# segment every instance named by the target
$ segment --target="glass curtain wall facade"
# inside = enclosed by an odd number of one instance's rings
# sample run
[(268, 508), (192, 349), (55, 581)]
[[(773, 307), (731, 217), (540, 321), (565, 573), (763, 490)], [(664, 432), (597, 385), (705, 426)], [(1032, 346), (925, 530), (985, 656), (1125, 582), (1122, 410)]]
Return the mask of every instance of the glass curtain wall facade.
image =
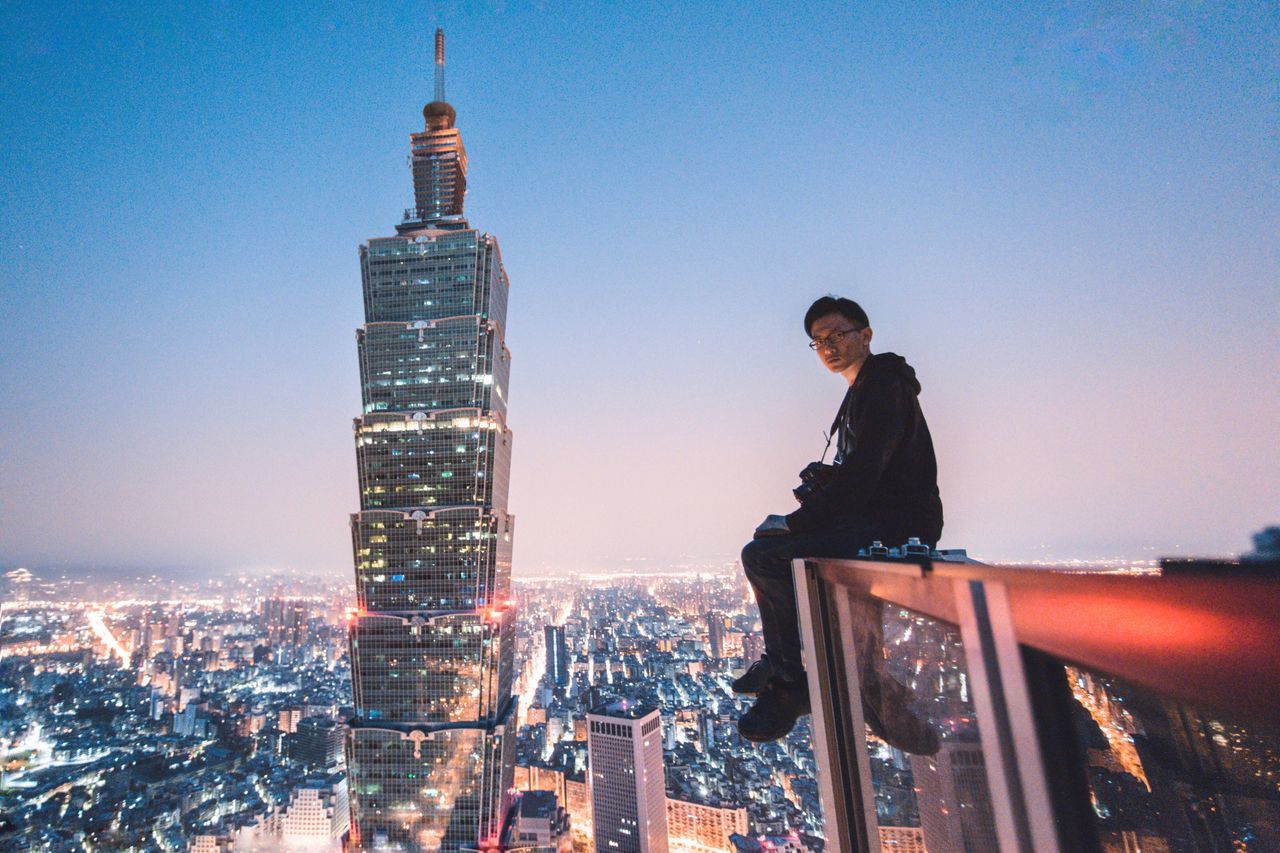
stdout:
[[(351, 781), (352, 847), (412, 851), (495, 849), (509, 805), (514, 759), (513, 637), (509, 593), (513, 520), (506, 510), (512, 434), (505, 422), (510, 355), (503, 343), (508, 283), (495, 238), (471, 228), (461, 214), (467, 162), (452, 107), (440, 98), (425, 107), (426, 130), (410, 135), (415, 201), (393, 236), (371, 239), (360, 250), (366, 324), (357, 332), (363, 411), (354, 423), (361, 510), (350, 517), (358, 604), (349, 631), (355, 714), (348, 724), (346, 747)], [(443, 66), (443, 38), (437, 35), (437, 70)]]

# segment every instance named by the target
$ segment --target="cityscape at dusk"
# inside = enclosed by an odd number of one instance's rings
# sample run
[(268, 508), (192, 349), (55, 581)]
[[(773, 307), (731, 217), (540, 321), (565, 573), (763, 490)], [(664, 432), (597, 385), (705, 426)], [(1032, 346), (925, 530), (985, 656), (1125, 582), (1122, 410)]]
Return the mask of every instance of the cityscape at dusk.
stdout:
[(7, 7), (0, 123), (10, 141), (3, 206), (0, 469), (0, 849), (48, 851), (507, 851), (529, 853), (1157, 853), (1280, 850), (1280, 618), (1279, 153), (1280, 16), (1266, 4), (976, 7), (874, 5), (452, 3)]

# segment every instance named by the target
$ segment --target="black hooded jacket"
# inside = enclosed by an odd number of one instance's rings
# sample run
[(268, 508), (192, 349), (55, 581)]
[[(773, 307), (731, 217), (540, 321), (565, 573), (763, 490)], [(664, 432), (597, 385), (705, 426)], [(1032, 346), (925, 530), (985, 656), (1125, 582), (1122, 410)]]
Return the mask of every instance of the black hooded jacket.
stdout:
[(943, 529), (943, 513), (937, 482), (937, 466), (930, 433), (918, 400), (921, 387), (912, 368), (903, 357), (893, 353), (869, 355), (849, 389), (838, 413), (838, 450), (828, 484), (787, 517), (788, 527), (795, 532), (823, 529), (849, 519), (870, 522), (873, 533), (887, 545), (898, 545), (912, 536), (936, 545)]

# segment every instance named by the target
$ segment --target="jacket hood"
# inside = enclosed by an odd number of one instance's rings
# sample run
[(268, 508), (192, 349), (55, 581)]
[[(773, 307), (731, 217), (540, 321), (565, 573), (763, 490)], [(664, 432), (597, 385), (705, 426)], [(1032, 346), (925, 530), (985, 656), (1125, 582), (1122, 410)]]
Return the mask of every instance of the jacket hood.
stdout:
[(877, 375), (893, 375), (898, 377), (903, 381), (918, 395), (921, 391), (921, 387), (914, 370), (903, 357), (895, 353), (888, 352), (886, 353), (872, 354), (864, 365), (862, 370)]

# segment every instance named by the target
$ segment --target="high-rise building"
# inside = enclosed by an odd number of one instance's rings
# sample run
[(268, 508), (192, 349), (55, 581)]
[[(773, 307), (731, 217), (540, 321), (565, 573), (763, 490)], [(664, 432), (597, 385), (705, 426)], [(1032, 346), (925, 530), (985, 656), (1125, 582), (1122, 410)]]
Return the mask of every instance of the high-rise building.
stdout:
[(467, 163), (453, 108), (443, 94), (444, 37), (436, 31), (436, 98), (424, 108), (425, 130), (410, 136), (415, 203), (390, 237), (370, 239), (360, 250), (366, 324), (357, 332), (364, 412), (354, 423), (361, 510), (351, 517), (358, 609), (349, 626), (355, 715), (348, 723), (347, 755), (351, 778), (352, 841), (356, 847), (407, 850), (457, 850), (496, 847), (507, 808), (514, 763), (514, 700), (512, 696), (512, 612), (508, 605), (513, 520), (506, 512), (512, 434), (505, 424), (509, 354), (504, 344), (508, 283), (496, 239), (472, 228), (462, 216)]
[(310, 716), (300, 720), (296, 725), (291, 744), (291, 755), (294, 759), (303, 763), (314, 769), (324, 770), (340, 766), (342, 759), (342, 728), (336, 720), (325, 716)]
[(695, 853), (711, 853), (734, 850), (729, 838), (733, 834), (746, 835), (748, 831), (748, 817), (746, 808), (740, 805), (723, 803), (716, 804), (690, 802), (669, 797), (666, 801), (671, 845), (675, 849)]
[(263, 600), (261, 614), (268, 633), (268, 644), (273, 648), (282, 644), (297, 645), (305, 641), (309, 616), (309, 608), (306, 602), (286, 600), (276, 597)]
[(625, 700), (621, 700), (594, 708), (587, 716), (588, 730), (589, 781), (595, 850), (621, 853), (668, 853), (668, 824), (660, 711)]
[(708, 630), (708, 639), (711, 657), (717, 661), (724, 656), (724, 648), (725, 618), (722, 613), (710, 612), (706, 614)]
[(910, 762), (918, 802), (924, 847), (930, 850), (963, 850), (975, 853), (995, 853), (999, 848), (981, 744), (976, 742), (944, 741), (934, 756), (911, 755)]
[[(278, 818), (281, 847), (291, 850), (340, 853), (342, 849), (341, 839), (349, 827), (349, 796), (347, 780), (342, 773), (313, 775), (291, 792), (288, 802)], [(251, 849), (271, 848), (277, 845), (252, 845)]]
[(569, 667), (568, 652), (564, 626), (549, 625), (544, 627), (546, 651), (546, 680), (548, 684), (561, 687), (569, 685)]
[(564, 808), (560, 806), (554, 793), (542, 790), (532, 790), (522, 795), (507, 849), (525, 851), (529, 853), (569, 853), (573, 849), (570, 827), (570, 818)]
[(297, 705), (290, 705), (280, 709), (277, 714), (277, 727), (283, 732), (290, 734), (295, 733), (299, 722), (306, 716), (304, 707)]
[(919, 827), (904, 827), (880, 825), (878, 831), (880, 846), (882, 853), (928, 853), (924, 843), (924, 830)]

